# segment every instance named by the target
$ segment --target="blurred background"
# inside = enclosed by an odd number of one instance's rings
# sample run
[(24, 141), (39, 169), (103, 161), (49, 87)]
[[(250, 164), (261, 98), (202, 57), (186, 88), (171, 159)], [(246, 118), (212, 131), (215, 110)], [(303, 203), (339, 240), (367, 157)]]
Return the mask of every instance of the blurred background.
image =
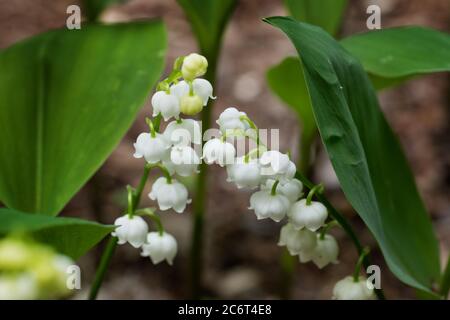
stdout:
[[(207, 298), (279, 298), (281, 275), (279, 262), (282, 251), (277, 245), (280, 225), (269, 221), (257, 221), (254, 213), (248, 210), (250, 193), (236, 190), (234, 185), (226, 182), (226, 171), (212, 166), (209, 174), (208, 207), (206, 218), (204, 284)], [(262, 128), (280, 128), (281, 150), (297, 151), (299, 130), (295, 114), (269, 91), (265, 76), (266, 70), (289, 55), (295, 55), (294, 49), (284, 35), (261, 21), (264, 16), (288, 15), (281, 0), (240, 0), (225, 34), (215, 91), (218, 97), (214, 111), (214, 120), (227, 106), (237, 106), (244, 111)], [(398, 87), (384, 91), (379, 96), (382, 107), (392, 127), (399, 137), (413, 170), (420, 191), (428, 208), (441, 244), (441, 257), (447, 257), (450, 246), (450, 177), (449, 74), (438, 74), (411, 80)], [(179, 251), (173, 267), (162, 264), (155, 266), (148, 260), (140, 257), (137, 251), (126, 245), (118, 248), (98, 299), (166, 299), (187, 297), (188, 288), (187, 273), (191, 226), (191, 214), (189, 210), (183, 214), (165, 213), (161, 215), (166, 229), (178, 239)], [(132, 158), (134, 138), (146, 128), (144, 117), (151, 114), (151, 107), (148, 101), (133, 126), (107, 161), (65, 208), (62, 215), (81, 217), (110, 224), (122, 213), (126, 198), (124, 191), (127, 184), (137, 185), (143, 168), (143, 161)], [(339, 37), (366, 30), (366, 7), (371, 4), (380, 4), (382, 28), (415, 24), (449, 32), (450, 0), (370, 0), (360, 1), (350, 0)], [(0, 0), (0, 48), (4, 48), (33, 35), (65, 25), (67, 5), (80, 3), (74, 0)], [(175, 0), (130, 0), (124, 4), (112, 6), (102, 16), (102, 21), (113, 22), (162, 17), (166, 23), (169, 35), (169, 47), (167, 61), (167, 73), (175, 57), (197, 51), (196, 43), (184, 14)], [(340, 245), (340, 264), (318, 270), (313, 264), (297, 264), (292, 287), (292, 299), (329, 299), (335, 282), (351, 273), (357, 257), (351, 242), (341, 230), (332, 230)], [(364, 243), (375, 247), (373, 238), (345, 200), (331, 166), (322, 147), (318, 144), (313, 176), (315, 182), (323, 182), (331, 202), (348, 216)], [(414, 298), (414, 292), (396, 280), (387, 268), (379, 251), (374, 249), (374, 261), (382, 269), (382, 286), (388, 298)], [(101, 253), (102, 244), (79, 261), (82, 271), (82, 289), (72, 298), (85, 299)], [(151, 201), (145, 196), (141, 206), (152, 206)]]

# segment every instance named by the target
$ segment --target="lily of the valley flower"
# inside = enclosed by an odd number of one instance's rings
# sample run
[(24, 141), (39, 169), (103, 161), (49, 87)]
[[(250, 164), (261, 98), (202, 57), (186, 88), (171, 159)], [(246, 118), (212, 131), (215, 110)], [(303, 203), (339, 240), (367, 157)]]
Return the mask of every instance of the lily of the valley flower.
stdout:
[(171, 174), (175, 173), (181, 176), (186, 177), (198, 172), (198, 166), (200, 163), (200, 159), (194, 149), (188, 146), (174, 146), (171, 150), (170, 157), (170, 161), (163, 161), (163, 163), (168, 170)]
[(202, 136), (200, 124), (196, 120), (190, 119), (181, 119), (178, 121), (173, 121), (168, 124), (163, 134), (167, 141), (175, 145), (187, 146), (191, 143), (197, 144), (201, 144)]
[(291, 222), (296, 229), (306, 228), (312, 231), (316, 231), (323, 226), (328, 214), (327, 208), (320, 202), (312, 201), (308, 206), (306, 198), (302, 200), (295, 202), (290, 209), (288, 214)]
[(262, 175), (269, 179), (284, 181), (290, 180), (295, 176), (296, 168), (295, 164), (291, 161), (287, 155), (275, 150), (270, 150), (263, 153), (260, 159), (260, 162), (262, 170), (261, 171)]
[(205, 57), (196, 53), (191, 53), (184, 58), (181, 70), (184, 79), (188, 80), (192, 80), (205, 74), (208, 66), (208, 62)]
[(165, 232), (161, 234), (158, 232), (150, 232), (147, 236), (147, 243), (142, 246), (142, 251), (141, 256), (150, 258), (154, 264), (157, 264), (165, 260), (166, 260), (169, 265), (172, 265), (173, 260), (177, 253), (177, 244), (176, 240), (172, 235)]
[(316, 238), (316, 234), (308, 229), (296, 230), (291, 223), (287, 223), (286, 225), (281, 228), (280, 234), (280, 238), (278, 244), (280, 246), (286, 246), (288, 250), (291, 255), (297, 255), (303, 252), (309, 252), (313, 251), (316, 246), (317, 241)]
[(260, 168), (259, 164), (257, 160), (248, 160), (244, 157), (236, 158), (235, 163), (228, 165), (227, 168), (228, 177), (227, 181), (235, 183), (238, 188), (254, 188), (258, 187), (261, 181), (261, 177)]
[(232, 144), (217, 138), (215, 138), (206, 142), (203, 148), (203, 154), (202, 158), (204, 159), (207, 164), (211, 164), (216, 163), (222, 167), (227, 164), (231, 164), (233, 163), (236, 152), (235, 148)]
[[(299, 199), (302, 194), (303, 186), (302, 182), (296, 179), (290, 179), (292, 180), (280, 181), (277, 187), (277, 192), (287, 197), (291, 203), (295, 202)], [(265, 185), (261, 187), (267, 190), (271, 190), (275, 181), (276, 180), (270, 179), (268, 180), (267, 180)]]
[(375, 299), (374, 290), (368, 287), (365, 277), (359, 277), (357, 281), (354, 280), (352, 276), (348, 276), (343, 279), (337, 282), (333, 290), (333, 299), (340, 300), (370, 300)]
[(145, 243), (148, 230), (148, 226), (146, 222), (141, 217), (137, 216), (133, 216), (131, 217), (127, 214), (123, 216), (116, 219), (114, 223), (117, 227), (113, 233), (112, 231), (112, 236), (118, 237), (118, 244), (125, 244), (126, 242), (130, 243), (133, 247), (138, 248), (142, 246)]
[(163, 159), (167, 158), (170, 147), (169, 143), (167, 141), (163, 135), (156, 133), (154, 138), (150, 133), (141, 133), (134, 144), (135, 149), (134, 158), (140, 158), (144, 157), (147, 162), (153, 164), (158, 162)]
[(192, 201), (188, 198), (188, 192), (185, 186), (174, 179), (169, 182), (166, 177), (160, 177), (153, 183), (151, 191), (149, 194), (149, 198), (152, 200), (157, 200), (160, 210), (164, 211), (172, 208), (178, 213), (182, 213), (185, 209), (187, 204)]
[(151, 102), (153, 109), (153, 116), (157, 116), (160, 112), (165, 121), (166, 121), (173, 117), (178, 118), (180, 112), (180, 108), (179, 101), (175, 95), (168, 93), (164, 91), (157, 91), (152, 97)]
[(317, 236), (317, 244), (314, 250), (312, 258), (313, 263), (320, 269), (324, 268), (326, 266), (331, 263), (336, 264), (339, 263), (337, 259), (339, 252), (339, 247), (337, 242), (334, 237), (328, 234), (324, 236), (324, 239), (321, 239), (320, 233)]
[(289, 200), (284, 195), (278, 194), (273, 194), (268, 190), (261, 190), (256, 192), (251, 196), (250, 201), (250, 209), (254, 210), (258, 220), (263, 219), (269, 218), (277, 222), (281, 221), (286, 215), (289, 208), (290, 204)]
[(246, 116), (246, 112), (242, 112), (237, 109), (233, 107), (229, 107), (222, 112), (216, 122), (219, 126), (221, 131), (225, 132), (229, 130), (241, 130), (245, 131), (249, 129), (249, 125), (247, 121), (243, 121), (241, 117)]
[[(204, 79), (196, 79), (192, 81), (193, 89), (193, 93), (201, 98), (203, 102), (203, 106), (207, 105), (209, 99), (216, 99), (213, 95), (213, 88), (211, 84), (208, 80)], [(170, 88), (171, 93), (177, 97), (181, 102), (181, 98), (189, 94), (190, 90), (189, 84), (183, 80), (173, 85)]]

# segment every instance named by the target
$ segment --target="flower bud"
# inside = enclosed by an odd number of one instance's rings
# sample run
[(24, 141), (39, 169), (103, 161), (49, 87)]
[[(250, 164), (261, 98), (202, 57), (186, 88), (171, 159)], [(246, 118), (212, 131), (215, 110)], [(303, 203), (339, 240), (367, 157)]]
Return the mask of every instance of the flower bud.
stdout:
[(180, 110), (183, 114), (192, 116), (202, 111), (203, 107), (203, 102), (199, 95), (193, 94), (195, 95), (188, 95), (190, 94), (183, 96), (180, 101)]
[(373, 289), (370, 289), (364, 277), (359, 277), (357, 281), (355, 282), (352, 276), (348, 276), (343, 279), (337, 282), (333, 290), (333, 299), (340, 300), (371, 300), (375, 298)]
[(319, 202), (312, 201), (308, 206), (306, 203), (306, 199), (302, 199), (302, 200), (295, 202), (290, 209), (288, 214), (291, 222), (296, 229), (301, 229), (305, 227), (311, 231), (315, 231), (322, 227), (328, 215), (328, 212), (325, 206)]
[(156, 133), (155, 137), (152, 137), (150, 133), (141, 133), (134, 144), (135, 149), (134, 158), (140, 158), (144, 157), (148, 163), (157, 163), (163, 159), (167, 158), (169, 152), (170, 146), (168, 142), (164, 136), (158, 133)]
[(320, 269), (324, 268), (324, 267), (330, 263), (337, 264), (338, 262), (337, 258), (339, 253), (339, 247), (337, 242), (333, 236), (326, 234), (322, 240), (319, 233), (317, 236), (317, 246), (315, 247), (312, 259), (313, 263)]
[(152, 97), (151, 102), (153, 109), (153, 116), (157, 116), (160, 112), (166, 122), (168, 120), (172, 117), (177, 118), (180, 113), (180, 106), (177, 97), (164, 91), (156, 91)]
[(315, 247), (317, 242), (316, 238), (316, 234), (308, 229), (296, 230), (291, 223), (287, 223), (286, 225), (281, 228), (280, 235), (280, 239), (278, 243), (279, 246), (286, 246), (288, 250), (291, 255), (297, 255), (303, 252), (309, 252), (313, 251)]
[(205, 57), (196, 53), (192, 53), (184, 58), (183, 63), (181, 70), (183, 78), (187, 80), (192, 80), (205, 74), (208, 66), (208, 62)]
[(254, 210), (258, 220), (269, 218), (277, 222), (281, 221), (286, 215), (289, 208), (290, 204), (289, 200), (283, 195), (279, 194), (272, 195), (270, 191), (266, 190), (261, 190), (256, 192), (251, 196), (250, 201), (250, 205), (249, 209), (253, 209)]
[[(215, 99), (213, 95), (213, 88), (211, 84), (208, 80), (204, 79), (194, 79), (192, 83), (193, 89), (193, 93), (201, 98), (203, 102), (203, 106), (206, 106), (210, 98)], [(186, 95), (188, 95), (190, 90), (189, 84), (184, 80), (174, 84), (170, 88), (170, 92), (177, 97), (179, 101)]]
[(160, 210), (164, 211), (172, 208), (178, 213), (182, 213), (185, 209), (188, 203), (192, 202), (188, 197), (188, 192), (185, 186), (174, 179), (172, 179), (171, 183), (168, 182), (166, 177), (160, 177), (153, 183), (151, 191), (149, 194), (149, 198), (152, 200), (157, 200)]
[(138, 248), (145, 243), (148, 230), (148, 226), (146, 222), (142, 218), (138, 216), (133, 216), (131, 217), (127, 214), (123, 216), (116, 219), (114, 223), (117, 227), (113, 233), (112, 231), (112, 236), (118, 237), (118, 244), (125, 244), (126, 242), (130, 243), (133, 247)]
[(232, 164), (234, 161), (236, 150), (232, 144), (217, 138), (213, 138), (215, 139), (208, 140), (203, 147), (203, 154), (202, 158), (204, 159), (207, 164), (211, 164), (216, 163), (222, 167), (227, 164)]
[(142, 246), (142, 251), (141, 256), (150, 258), (154, 264), (157, 264), (165, 260), (166, 260), (169, 265), (172, 265), (174, 257), (176, 256), (177, 250), (177, 243), (175, 238), (171, 235), (165, 232), (164, 231), (162, 235), (158, 232), (150, 232), (147, 236), (147, 243)]

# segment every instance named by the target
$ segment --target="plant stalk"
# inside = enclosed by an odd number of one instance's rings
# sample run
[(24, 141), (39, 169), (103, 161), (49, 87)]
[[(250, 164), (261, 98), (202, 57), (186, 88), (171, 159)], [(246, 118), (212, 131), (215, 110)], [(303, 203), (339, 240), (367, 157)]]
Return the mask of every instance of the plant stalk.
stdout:
[[(116, 248), (118, 239), (111, 236), (105, 249), (103, 252), (99, 265), (96, 271), (95, 277), (90, 291), (88, 299), (90, 300), (94, 300), (97, 298), (98, 292), (102, 284), (110, 264)], [(137, 189), (134, 193), (131, 203), (130, 209), (133, 213), (139, 204), (143, 190), (148, 179), (149, 174), (152, 167), (150, 165), (146, 164), (144, 168), (144, 171)]]

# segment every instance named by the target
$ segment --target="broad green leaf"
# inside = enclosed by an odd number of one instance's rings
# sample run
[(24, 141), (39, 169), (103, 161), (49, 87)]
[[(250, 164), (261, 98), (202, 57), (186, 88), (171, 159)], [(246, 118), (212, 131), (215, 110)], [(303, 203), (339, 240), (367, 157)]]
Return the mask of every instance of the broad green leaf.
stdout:
[(366, 71), (370, 74), (374, 84), (379, 89), (398, 84), (416, 75), (426, 74), (436, 72), (450, 71), (450, 35), (431, 29), (423, 27), (411, 26), (387, 29), (383, 29), (355, 35), (342, 39), (341, 44), (353, 55), (359, 59)]
[(285, 17), (267, 18), (267, 22), (279, 28), (290, 38), (297, 50), (301, 59), (316, 121), (322, 139), (346, 197), (365, 222), (378, 242), (389, 267), (400, 280), (416, 288), (430, 292), (433, 282), (438, 280), (440, 275), (438, 246), (429, 218), (416, 188), (414, 180), (400, 145), (380, 110), (374, 90), (360, 63), (329, 35), (320, 28)]
[(109, 6), (118, 3), (126, 1), (124, 0), (83, 0), (83, 10), (85, 14), (89, 21), (96, 21), (103, 11)]
[(267, 78), (270, 88), (279, 98), (296, 112), (302, 125), (301, 142), (301, 147), (302, 151), (299, 158), (307, 162), (300, 161), (301, 166), (300, 170), (304, 173), (308, 170), (309, 162), (309, 148), (316, 135), (317, 130), (309, 96), (303, 74), (303, 69), (299, 59), (294, 57), (287, 57), (277, 65), (270, 68), (267, 72)]
[(88, 179), (100, 166), (115, 147), (128, 129), (162, 71), (166, 44), (166, 36), (163, 24), (159, 22), (148, 22), (105, 26), (95, 25), (85, 26), (80, 30), (56, 30), (27, 40), (0, 52), (0, 200), (8, 207), (23, 211), (53, 215), (57, 214)]
[(321, 27), (329, 33), (334, 36), (336, 35), (340, 28), (344, 12), (347, 6), (347, 0), (284, 0), (286, 6), (293, 17), (298, 20), (304, 22), (316, 25)]
[(36, 240), (47, 244), (53, 247), (57, 251), (76, 259), (80, 257), (96, 244), (114, 229), (114, 227), (80, 219), (60, 217), (55, 217), (36, 214), (30, 214), (10, 209), (0, 208), (0, 234), (3, 235), (11, 233), (22, 233), (29, 234)]
[(227, 22), (238, 0), (177, 0), (190, 21), (194, 32), (198, 40), (201, 51), (209, 58), (217, 55), (222, 36)]

